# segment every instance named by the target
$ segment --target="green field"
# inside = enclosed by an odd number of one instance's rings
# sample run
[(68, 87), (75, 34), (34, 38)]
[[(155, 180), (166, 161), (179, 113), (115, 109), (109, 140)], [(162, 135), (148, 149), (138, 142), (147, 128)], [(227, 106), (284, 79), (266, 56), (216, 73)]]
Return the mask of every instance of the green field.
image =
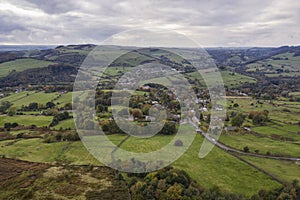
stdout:
[(70, 119), (64, 120), (59, 122), (56, 126), (52, 127), (55, 128), (57, 130), (62, 129), (66, 129), (70, 128), (71, 129), (75, 129), (74, 119), (72, 118)]
[[(53, 101), (55, 104), (59, 104), (58, 107), (64, 106), (67, 103), (71, 103), (72, 101), (72, 94), (71, 92), (60, 95), (56, 92), (50, 93), (46, 93), (42, 91), (38, 92), (28, 91), (23, 91), (25, 92), (13, 93), (12, 93), (8, 96), (1, 99), (0, 98), (0, 102), (8, 101), (10, 102), (19, 109), (23, 106), (21, 105), (27, 106), (31, 103), (36, 102), (44, 105), (48, 102), (49, 102)], [(53, 99), (58, 98), (55, 100)]]
[(252, 128), (252, 130), (256, 132), (264, 135), (267, 136), (277, 135), (293, 139), (299, 141), (300, 141), (300, 135), (295, 132), (289, 132), (289, 130), (300, 131), (299, 126), (292, 126), (284, 125), (283, 127), (279, 127), (272, 125), (274, 126), (257, 126)]
[[(229, 88), (235, 88), (244, 84), (245, 83), (255, 83), (256, 81), (257, 80), (251, 77), (242, 75), (234, 72), (235, 73), (228, 71), (220, 71), (220, 75), (221, 75), (223, 80), (220, 80)], [(194, 79), (197, 78), (203, 84), (201, 85), (205, 85), (205, 81), (207, 81), (209, 83), (213, 83), (217, 81), (220, 81), (217, 73), (213, 72), (214, 73), (202, 73), (201, 75), (197, 72), (193, 72), (191, 73), (187, 73), (187, 75), (193, 77)], [(205, 76), (206, 77), (201, 77), (201, 76)]]
[(58, 99), (53, 101), (55, 104), (59, 104), (59, 107), (63, 106), (67, 103), (71, 103), (72, 101), (72, 92), (67, 92), (69, 93), (65, 93), (61, 95)]
[[(296, 77), (300, 75), (299, 63), (300, 61), (300, 56), (296, 56), (295, 57), (293, 53), (286, 53), (282, 54), (279, 54), (270, 58), (258, 61), (256, 63), (252, 63), (246, 66), (248, 72), (259, 71), (263, 72), (267, 76), (271, 77), (286, 76), (294, 76)], [(278, 70), (282, 70), (279, 73)]]
[[(173, 164), (173, 166), (186, 171), (201, 185), (208, 187), (218, 186), (225, 190), (250, 196), (262, 188), (267, 189), (271, 189), (278, 188), (280, 185), (276, 182), (270, 179), (269, 177), (230, 155), (215, 147), (212, 152), (206, 157), (201, 160), (198, 156), (200, 146), (203, 140), (201, 136), (197, 135), (192, 145), (186, 153)], [(21, 159), (40, 162), (66, 162), (76, 164), (86, 164), (90, 163), (95, 164), (99, 164), (86, 150), (80, 142), (61, 142), (48, 144), (46, 143), (42, 143), (42, 139), (21, 139), (12, 144), (8, 141), (4, 141), (0, 142), (0, 154), (10, 157), (20, 158)], [(123, 144), (122, 148), (134, 151), (150, 151), (154, 148), (158, 148), (169, 142), (172, 137), (168, 136), (156, 136), (149, 139), (138, 139), (132, 137)], [(116, 144), (120, 142), (125, 136), (123, 135), (110, 135), (109, 137), (112, 142)]]
[(222, 135), (219, 141), (227, 145), (236, 149), (243, 150), (244, 147), (248, 146), (250, 150), (251, 154), (255, 152), (255, 150), (259, 150), (260, 155), (261, 154), (267, 154), (265, 153), (269, 152), (272, 154), (282, 155), (288, 157), (299, 157), (300, 148), (299, 144), (292, 142), (290, 142), (276, 141), (269, 138), (263, 137), (258, 137), (250, 134), (247, 134), (243, 135)]
[(275, 176), (275, 177), (280, 179), (286, 182), (291, 182), (296, 179), (300, 182), (300, 169), (299, 171), (300, 166), (300, 162), (298, 161), (284, 161), (268, 159), (258, 158), (257, 157), (241, 156), (245, 159), (255, 165), (267, 171)]
[(11, 102), (18, 108), (19, 108), (23, 105), (28, 105), (33, 102), (37, 102), (44, 105), (48, 102), (49, 102), (58, 95), (56, 94), (58, 93), (50, 93), (38, 92), (33, 94), (32, 94), (22, 99), (20, 99), (14, 102)]
[(269, 117), (271, 120), (275, 120), (274, 122), (287, 124), (292, 123), (297, 124), (299, 121), (300, 102), (275, 101), (264, 100), (260, 100), (259, 99), (260, 103), (256, 100), (249, 98), (235, 98), (231, 99), (227, 99), (227, 106), (232, 105), (236, 102), (239, 106), (235, 108), (228, 109), (227, 112), (236, 111), (244, 113), (248, 113), (253, 110), (257, 111), (261, 111), (268, 110), (269, 112)]
[(17, 72), (19, 72), (23, 71), (27, 69), (36, 68), (41, 68), (46, 67), (51, 64), (55, 64), (52, 62), (46, 61), (34, 59), (29, 59), (29, 58), (27, 59), (18, 59), (16, 60), (3, 63), (0, 64), (0, 77), (2, 77), (6, 76), (11, 72), (14, 70)]
[(289, 95), (290, 96), (300, 97), (300, 92), (290, 92)]
[[(14, 140), (0, 141), (0, 155), (4, 155), (7, 157), (37, 162), (53, 162), (58, 161), (70, 163), (75, 164), (89, 164), (102, 165), (89, 153), (80, 141), (76, 142), (68, 142), (44, 143), (43, 139), (37, 138), (32, 139), (24, 139)], [(112, 142), (116, 144), (120, 142), (125, 136), (121, 135), (115, 135), (113, 136), (108, 136)]]
[[(218, 186), (223, 189), (233, 192), (247, 195), (251, 195), (258, 191), (260, 188), (270, 189), (279, 187), (279, 184), (272, 180), (267, 176), (256, 170), (232, 156), (215, 147), (206, 158), (200, 159), (198, 155), (201, 144), (203, 140), (201, 136), (197, 135), (193, 143), (187, 152), (180, 158), (172, 164), (175, 167), (187, 171), (199, 184), (209, 188), (209, 187)], [(157, 136), (147, 139), (141, 139), (130, 137), (126, 142), (122, 144), (121, 148), (132, 151), (145, 152), (152, 151), (161, 147), (170, 141), (170, 136)]]
[(51, 122), (53, 117), (51, 116), (43, 116), (25, 115), (7, 116), (2, 115), (1, 117), (0, 115), (0, 126), (2, 126), (3, 127), (5, 123), (13, 123), (15, 122), (19, 124), (20, 125), (28, 126), (35, 125), (39, 127), (45, 126), (49, 126), (49, 125)]

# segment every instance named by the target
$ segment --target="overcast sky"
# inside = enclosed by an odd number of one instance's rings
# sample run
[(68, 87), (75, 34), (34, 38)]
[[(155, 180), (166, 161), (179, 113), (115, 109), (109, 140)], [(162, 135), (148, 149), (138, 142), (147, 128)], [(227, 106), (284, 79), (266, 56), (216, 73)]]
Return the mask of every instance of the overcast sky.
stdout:
[(150, 0), (117, 1), (113, 0), (106, 1), (96, 0), (75, 0), (71, 1), (57, 0), (0, 0), (0, 44), (72, 44), (93, 43), (98, 44), (103, 40), (112, 35), (133, 28), (164, 28), (177, 31), (197, 41), (203, 46), (267, 46), (300, 45), (300, 1), (294, 0), (210, 0), (200, 1), (202, 0), (187, 1), (165, 0), (160, 1)]

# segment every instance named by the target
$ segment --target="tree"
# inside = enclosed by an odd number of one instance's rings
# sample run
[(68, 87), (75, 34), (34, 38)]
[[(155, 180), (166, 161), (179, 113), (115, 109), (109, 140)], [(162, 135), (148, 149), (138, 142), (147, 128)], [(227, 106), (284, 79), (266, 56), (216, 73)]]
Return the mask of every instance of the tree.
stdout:
[(55, 136), (55, 137), (57, 141), (61, 141), (62, 139), (62, 134), (61, 133), (57, 133)]
[(64, 106), (65, 110), (72, 110), (72, 103), (68, 102), (70, 103), (66, 103)]
[(180, 140), (176, 140), (174, 145), (177, 146), (183, 146), (183, 142)]
[(8, 101), (3, 101), (5, 102), (1, 102), (0, 108), (0, 112), (5, 113), (7, 109), (9, 109), (12, 105), (13, 104)]
[(8, 116), (12, 116), (16, 114), (16, 108), (17, 107), (13, 106), (9, 108), (7, 114)]
[(257, 125), (255, 124), (263, 124), (265, 122), (269, 121), (268, 114), (269, 116), (269, 111), (265, 110), (263, 111), (251, 111), (249, 114), (249, 119), (252, 119), (253, 123), (253, 124)]
[(151, 105), (149, 104), (144, 104), (142, 107), (142, 111), (144, 115), (148, 115), (149, 114), (149, 110), (151, 107)]
[(140, 118), (142, 115), (142, 113), (140, 109), (133, 109), (132, 112), (133, 117), (138, 118)]
[(170, 200), (176, 200), (181, 198), (182, 196), (183, 188), (180, 184), (176, 183), (173, 186), (169, 187), (166, 193), (167, 193), (167, 199)]
[(234, 126), (240, 127), (243, 123), (245, 118), (242, 114), (239, 114), (237, 115), (231, 119), (231, 124)]
[(174, 122), (170, 122), (168, 121), (166, 122), (165, 122), (164, 126), (160, 132), (158, 133), (165, 135), (171, 135), (176, 133), (176, 124)]
[(97, 113), (106, 112), (108, 111), (108, 107), (104, 105), (100, 104), (98, 104), (96, 108)]
[(39, 106), (38, 103), (34, 102), (33, 102), (29, 104), (28, 107), (29, 110), (37, 110)]
[(243, 151), (247, 153), (251, 152), (250, 151), (249, 147), (247, 146), (243, 148)]
[(46, 108), (54, 108), (55, 106), (56, 105), (52, 102), (47, 102), (46, 104)]

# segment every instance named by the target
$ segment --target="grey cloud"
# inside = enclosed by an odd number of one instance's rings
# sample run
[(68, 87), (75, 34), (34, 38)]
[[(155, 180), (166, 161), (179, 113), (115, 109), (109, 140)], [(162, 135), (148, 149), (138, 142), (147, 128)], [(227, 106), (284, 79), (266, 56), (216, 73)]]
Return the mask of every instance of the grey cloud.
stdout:
[[(207, 46), (229, 46), (234, 44), (241, 45), (259, 46), (270, 45), (276, 46), (281, 45), (298, 43), (299, 37), (294, 34), (300, 31), (300, 15), (298, 11), (300, 8), (300, 2), (289, 0), (285, 2), (278, 0), (263, 1), (259, 0), (242, 0), (238, 1), (232, 0), (220, 0), (202, 1), (197, 0), (185, 1), (181, 0), (175, 1), (166, 1), (148, 0), (144, 1), (136, 0), (128, 1), (130, 0), (119, 1), (115, 0), (107, 1), (91, 0), (87, 1), (81, 0), (71, 1), (51, 0), (47, 1), (33, 0), (2, 0), (0, 3), (12, 4), (20, 9), (26, 9), (26, 12), (21, 13), (11, 10), (0, 9), (0, 43), (30, 43), (57, 44), (93, 42), (98, 43), (111, 35), (130, 28), (149, 27), (169, 27), (170, 29), (182, 32), (200, 41)], [(31, 10), (38, 13), (35, 15), (28, 14)]]
[(54, 0), (43, 0), (45, 1), (37, 0), (25, 0), (28, 2), (34, 5), (38, 8), (49, 14), (56, 14), (63, 13), (74, 10), (78, 8), (76, 2), (77, 1), (72, 1)]
[(11, 18), (4, 16), (3, 17), (0, 13), (0, 34), (6, 34), (4, 33), (8, 34), (12, 32), (12, 31), (19, 30), (26, 30), (27, 28), (23, 26), (21, 25), (23, 24), (17, 24), (19, 23), (13, 22), (12, 23)]

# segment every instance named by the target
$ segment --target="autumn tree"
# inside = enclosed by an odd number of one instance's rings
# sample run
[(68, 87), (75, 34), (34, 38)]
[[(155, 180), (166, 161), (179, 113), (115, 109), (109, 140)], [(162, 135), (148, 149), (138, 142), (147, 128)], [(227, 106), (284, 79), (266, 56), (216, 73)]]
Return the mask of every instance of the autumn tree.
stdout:
[(245, 117), (241, 114), (239, 114), (237, 115), (231, 119), (231, 122), (232, 126), (242, 127), (240, 126), (243, 124)]

